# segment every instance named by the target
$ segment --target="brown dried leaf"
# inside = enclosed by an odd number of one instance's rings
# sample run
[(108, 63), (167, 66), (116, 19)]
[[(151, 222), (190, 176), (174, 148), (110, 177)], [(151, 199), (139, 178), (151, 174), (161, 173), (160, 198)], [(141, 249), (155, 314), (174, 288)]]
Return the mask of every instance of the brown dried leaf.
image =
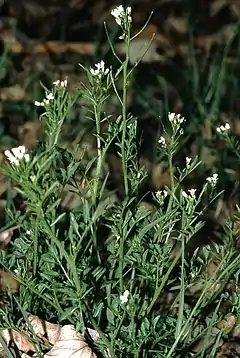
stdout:
[(156, 190), (160, 190), (164, 188), (164, 186), (170, 186), (171, 181), (169, 172), (163, 170), (162, 166), (160, 165), (154, 165), (152, 171), (152, 184), (155, 189)]
[(41, 136), (42, 132), (42, 122), (39, 121), (35, 122), (28, 121), (18, 128), (19, 142), (27, 147), (27, 148), (32, 149), (36, 147), (37, 143)]
[[(12, 238), (14, 231), (15, 230), (17, 229), (17, 226), (10, 228), (2, 232), (0, 232), (0, 250), (2, 250), (6, 248), (9, 244)], [(1, 199), (0, 202), (2, 202)]]
[(13, 273), (9, 271), (10, 272), (7, 272), (1, 269), (0, 272), (0, 292), (5, 292), (9, 290), (12, 292), (17, 292), (19, 289), (19, 283), (14, 277)]
[(59, 339), (55, 343), (54, 347), (46, 354), (45, 353), (44, 358), (52, 357), (59, 358), (98, 358), (95, 354), (87, 344), (85, 340), (81, 334), (76, 331), (73, 325), (66, 325), (62, 327)]
[(3, 88), (1, 90), (0, 99), (4, 101), (8, 100), (9, 101), (21, 101), (25, 99), (26, 94), (24, 89), (19, 85), (15, 85), (15, 86)]
[(236, 323), (236, 317), (233, 315), (231, 315), (229, 316), (224, 319), (220, 321), (216, 324), (216, 328), (221, 329), (219, 330), (223, 330), (228, 333), (232, 330)]
[[(32, 345), (24, 335), (17, 331), (13, 329), (5, 329), (1, 331), (0, 330), (0, 334), (1, 336), (4, 340), (7, 345), (11, 342), (15, 343), (14, 344), (20, 351), (25, 352), (33, 351), (34, 353), (35, 349), (33, 345)], [(0, 342), (0, 347), (2, 347), (1, 343)]]
[(51, 323), (43, 320), (38, 317), (33, 315), (28, 315), (28, 319), (32, 326), (35, 334), (42, 339), (45, 335), (45, 337), (49, 343), (54, 344), (59, 337), (60, 333), (60, 327), (56, 324)]
[(6, 192), (7, 188), (7, 181), (8, 183), (7, 177), (6, 177), (2, 175), (0, 175), (0, 196), (4, 193)]

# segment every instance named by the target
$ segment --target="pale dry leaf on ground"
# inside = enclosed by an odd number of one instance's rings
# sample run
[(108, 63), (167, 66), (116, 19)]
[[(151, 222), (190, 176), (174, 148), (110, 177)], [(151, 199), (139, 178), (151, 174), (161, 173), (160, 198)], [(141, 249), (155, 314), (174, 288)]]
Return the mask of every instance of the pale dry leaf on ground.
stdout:
[(54, 357), (57, 358), (98, 358), (95, 354), (87, 344), (84, 338), (81, 334), (76, 331), (73, 325), (66, 325), (61, 328), (60, 335), (52, 349), (48, 353), (44, 355), (44, 358)]
[[(16, 346), (19, 351), (26, 352), (26, 353), (30, 351), (33, 352), (35, 352), (35, 348), (23, 334), (13, 329), (3, 329), (5, 330), (1, 330), (0, 333), (1, 336), (4, 340), (7, 346), (8, 345), (12, 342)], [(0, 344), (0, 348), (2, 348), (1, 342)]]
[(33, 330), (36, 335), (37, 336), (41, 338), (45, 338), (49, 343), (54, 344), (58, 338), (59, 338), (61, 329), (60, 328), (57, 324), (54, 324), (47, 321), (43, 320), (38, 317), (33, 315), (29, 315), (28, 318)]

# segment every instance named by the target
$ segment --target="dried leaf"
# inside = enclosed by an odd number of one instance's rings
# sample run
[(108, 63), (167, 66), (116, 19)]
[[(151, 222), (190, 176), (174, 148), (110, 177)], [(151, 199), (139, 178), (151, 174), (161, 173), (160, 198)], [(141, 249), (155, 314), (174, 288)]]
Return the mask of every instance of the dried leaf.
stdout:
[(153, 166), (152, 175), (152, 184), (155, 189), (156, 190), (160, 190), (164, 188), (164, 186), (170, 186), (171, 181), (169, 172), (164, 171), (161, 165), (155, 165)]
[(27, 147), (27, 148), (32, 149), (36, 147), (37, 143), (41, 136), (42, 132), (42, 122), (39, 121), (35, 122), (28, 121), (18, 128), (19, 142)]
[(9, 228), (9, 229), (2, 232), (0, 232), (0, 250), (2, 250), (6, 248), (9, 244), (13, 235), (15, 229), (16, 231), (17, 227), (16, 225), (15, 227)]
[[(16, 347), (21, 351), (26, 353), (30, 351), (34, 352), (35, 350), (34, 346), (32, 345), (24, 335), (17, 331), (13, 329), (5, 329), (1, 331), (0, 330), (0, 334), (1, 336), (4, 340), (7, 345), (9, 345), (11, 341), (12, 342), (13, 342)], [(1, 347), (2, 347), (1, 343), (0, 346)]]
[(59, 339), (56, 342), (54, 346), (48, 353), (44, 355), (44, 358), (52, 357), (59, 358), (98, 358), (95, 354), (87, 344), (82, 335), (76, 331), (73, 325), (66, 325), (62, 327)]
[(51, 323), (43, 320), (38, 317), (33, 315), (29, 315), (28, 319), (32, 326), (35, 334), (40, 338), (45, 337), (49, 343), (54, 344), (59, 337), (60, 333), (60, 327), (56, 324)]
[(19, 289), (19, 283), (14, 277), (13, 273), (4, 271), (5, 270), (0, 270), (0, 292), (4, 292), (9, 290), (12, 292), (17, 292)]
[(1, 89), (1, 93), (0, 96), (1, 100), (6, 101), (6, 100), (13, 101), (20, 101), (24, 100), (26, 95), (24, 89), (19, 85), (15, 85), (15, 86), (4, 88)]

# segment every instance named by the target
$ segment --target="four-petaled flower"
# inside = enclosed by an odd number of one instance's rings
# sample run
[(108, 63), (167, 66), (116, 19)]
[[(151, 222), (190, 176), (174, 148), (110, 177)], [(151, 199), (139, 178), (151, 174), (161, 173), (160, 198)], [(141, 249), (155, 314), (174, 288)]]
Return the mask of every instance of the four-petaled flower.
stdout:
[(219, 174), (215, 173), (211, 176), (213, 177), (209, 177), (205, 180), (210, 184), (214, 187), (215, 186), (216, 186), (218, 179), (218, 175)]
[(109, 73), (109, 69), (107, 68), (105, 68), (105, 64), (103, 60), (102, 61), (96, 64), (95, 65), (96, 69), (92, 68), (90, 68), (90, 72), (92, 75), (93, 76), (98, 78), (99, 79), (103, 78), (101, 77), (107, 75)]
[(30, 157), (28, 153), (26, 153), (26, 147), (24, 146), (18, 146), (20, 147), (13, 148), (10, 150), (6, 150), (4, 153), (5, 155), (9, 161), (11, 163), (18, 166), (21, 160), (25, 160), (27, 163), (30, 159)]

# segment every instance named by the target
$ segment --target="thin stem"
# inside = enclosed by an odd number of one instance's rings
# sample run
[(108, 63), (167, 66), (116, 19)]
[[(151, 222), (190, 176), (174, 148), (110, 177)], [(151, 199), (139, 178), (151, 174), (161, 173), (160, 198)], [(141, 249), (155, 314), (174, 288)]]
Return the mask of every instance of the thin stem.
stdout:
[[(93, 209), (95, 210), (96, 208), (100, 181), (102, 173), (103, 155), (101, 145), (101, 122), (100, 111), (100, 107), (98, 104), (94, 104), (94, 112), (96, 125), (97, 155), (97, 162), (96, 175), (95, 182), (93, 188)], [(97, 223), (94, 223), (92, 227), (91, 228), (94, 247), (95, 247), (99, 265), (101, 262), (101, 260), (97, 246)]]
[(123, 294), (123, 264), (124, 248), (124, 241), (125, 235), (121, 235), (120, 241), (119, 252), (119, 278), (120, 290)]
[(127, 109), (128, 77), (128, 69), (129, 57), (130, 35), (130, 28), (126, 37), (125, 44), (126, 54), (126, 58), (124, 62), (123, 73), (123, 88), (122, 109), (122, 117), (123, 123), (122, 140), (121, 145), (122, 165), (124, 181), (125, 195), (127, 198), (129, 193), (128, 182), (127, 163), (126, 159), (125, 144), (126, 139), (127, 123)]
[(100, 138), (101, 132), (101, 125), (100, 110), (98, 105), (94, 105), (94, 110), (96, 125), (97, 145), (97, 162), (96, 175), (94, 187), (93, 203), (94, 205), (96, 204), (98, 192), (99, 184), (102, 172), (102, 163), (103, 159), (101, 145), (101, 136)]

